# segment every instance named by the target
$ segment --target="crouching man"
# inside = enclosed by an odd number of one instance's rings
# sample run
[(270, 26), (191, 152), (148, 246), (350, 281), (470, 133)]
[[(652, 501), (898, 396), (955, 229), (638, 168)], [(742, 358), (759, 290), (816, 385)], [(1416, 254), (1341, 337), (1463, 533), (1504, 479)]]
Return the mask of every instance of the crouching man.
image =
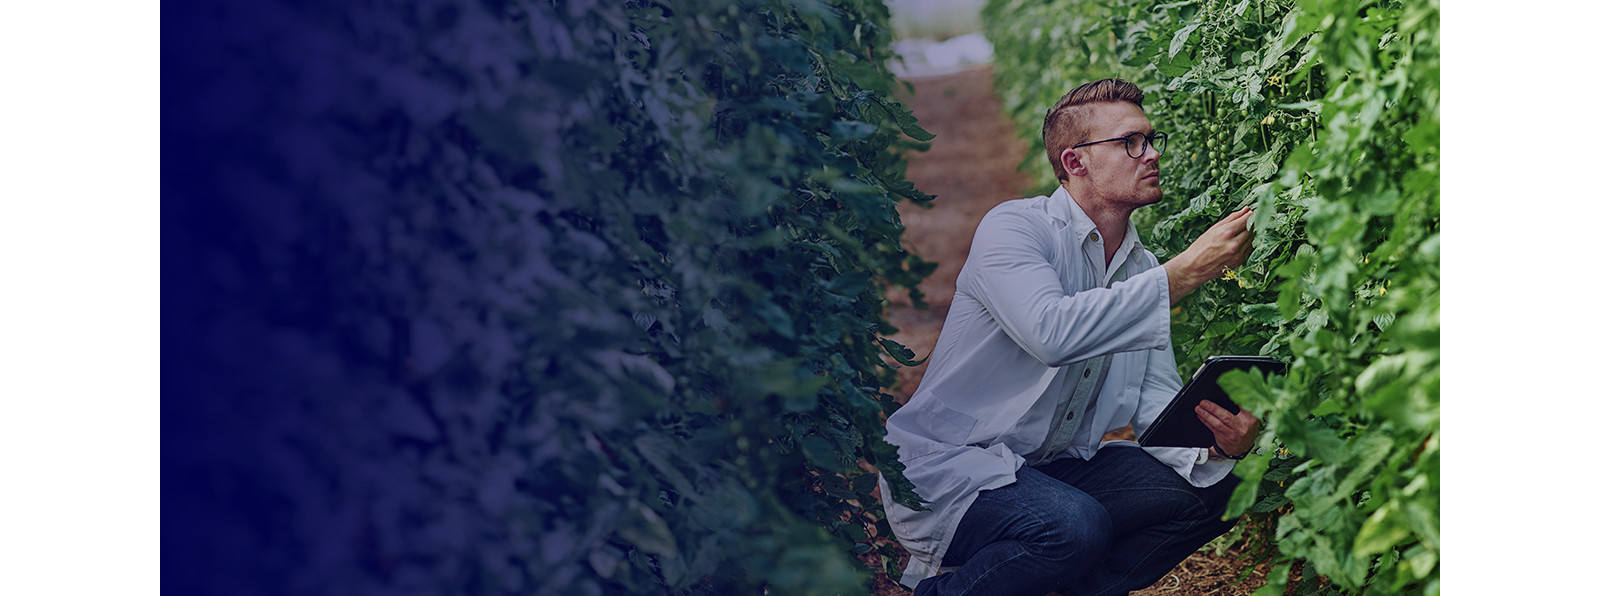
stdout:
[(1009, 201), (990, 210), (978, 227), (947, 318), (918, 392), (887, 421), (887, 441), (897, 446), (907, 476), (929, 509), (919, 512), (895, 503), (886, 483), (882, 487), (890, 524), (912, 557), (902, 581), (918, 595), (1121, 594), (1153, 584), (1187, 556), (1233, 526), (1221, 517), (1235, 484), (1232, 461), (1250, 450), (1260, 425), (1249, 412), (1232, 413), (1205, 401), (1198, 412), (1216, 438), (1210, 449), (1143, 448), (1132, 442), (1101, 442), (1106, 433), (1130, 425), (1141, 434), (1182, 387), (1170, 343), (1170, 307), (1201, 284), (1242, 263), (1250, 251), (1249, 210), (1229, 214), (1168, 263), (1158, 263), (1129, 222), (1132, 211), (1160, 201), (1159, 161), (1167, 136), (1154, 130), (1142, 109), (1143, 93), (1132, 83), (1109, 78), (1080, 86), (1063, 97), (1044, 119), (1043, 136), (1060, 187), (1051, 195)]

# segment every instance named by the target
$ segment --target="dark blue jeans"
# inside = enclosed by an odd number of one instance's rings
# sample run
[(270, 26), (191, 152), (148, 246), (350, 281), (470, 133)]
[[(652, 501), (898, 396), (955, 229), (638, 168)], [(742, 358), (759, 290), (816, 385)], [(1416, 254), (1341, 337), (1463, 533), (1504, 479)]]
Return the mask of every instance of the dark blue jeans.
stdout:
[(1173, 470), (1135, 446), (1104, 447), (1091, 461), (1067, 459), (1035, 468), (1023, 466), (1015, 484), (982, 492), (961, 520), (942, 564), (960, 569), (925, 579), (916, 586), (915, 596), (952, 595), (1041, 595), (1053, 591), (1075, 596), (1122, 594), (1152, 585), (1194, 551), (1231, 528), (1236, 521), (1220, 519), (1238, 479), (1231, 474), (1209, 488), (1194, 488)]

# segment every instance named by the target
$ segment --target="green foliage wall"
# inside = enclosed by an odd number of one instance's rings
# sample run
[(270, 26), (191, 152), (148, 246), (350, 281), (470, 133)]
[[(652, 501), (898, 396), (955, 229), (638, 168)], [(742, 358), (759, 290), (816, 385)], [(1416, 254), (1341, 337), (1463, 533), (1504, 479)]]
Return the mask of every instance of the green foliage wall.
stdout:
[(861, 460), (897, 474), (893, 448), (881, 441), (892, 359), (909, 360), (882, 317), (885, 283), (913, 287), (932, 267), (902, 251), (896, 202), (930, 200), (906, 181), (900, 151), (932, 138), (892, 96), (886, 10), (879, 0), (802, 1), (456, 2), (327, 5), (265, 1), (188, 7), (200, 22), (173, 44), (173, 80), (191, 83), (192, 111), (173, 121), (174, 160), (204, 165), (169, 179), (167, 274), (190, 285), (172, 294), (173, 358), (187, 366), (170, 384), (166, 475), (187, 530), (169, 533), (188, 572), (169, 575), (175, 593), (835, 594), (864, 592), (868, 575), (855, 556), (888, 531)]
[[(1165, 200), (1134, 215), (1154, 251), (1164, 260), (1177, 253), (1223, 214), (1253, 204), (1256, 249), (1243, 268), (1198, 290), (1174, 309), (1174, 342), (1185, 371), (1213, 353), (1261, 353), (1290, 361), (1291, 373), (1264, 383), (1241, 375), (1226, 381), (1233, 397), (1266, 420), (1256, 453), (1236, 469), (1244, 479), (1230, 510), (1263, 518), (1277, 550), (1340, 589), (1376, 593), (1437, 593), (1439, 577), (1439, 238), (1439, 9), (1437, 1), (1190, 0), (1159, 4), (1126, 0), (993, 0), (985, 7), (986, 33), (996, 47), (996, 85), (1007, 109), (1034, 146), (1025, 166), (1053, 186), (1037, 130), (1045, 110), (1074, 85), (1109, 76), (1125, 78), (1146, 89), (1146, 110), (1156, 128), (1173, 135), (1162, 164)], [(1291, 566), (1276, 567), (1264, 592), (1284, 591)]]

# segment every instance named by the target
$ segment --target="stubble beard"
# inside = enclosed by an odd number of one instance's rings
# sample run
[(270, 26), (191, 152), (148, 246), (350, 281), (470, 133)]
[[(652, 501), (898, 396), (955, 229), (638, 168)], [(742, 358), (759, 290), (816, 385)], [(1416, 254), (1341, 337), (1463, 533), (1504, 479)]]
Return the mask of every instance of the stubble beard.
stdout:
[(1124, 195), (1126, 202), (1133, 208), (1143, 207), (1159, 203), (1163, 195), (1162, 189), (1158, 186), (1153, 188), (1145, 187), (1142, 178), (1136, 187), (1132, 189)]

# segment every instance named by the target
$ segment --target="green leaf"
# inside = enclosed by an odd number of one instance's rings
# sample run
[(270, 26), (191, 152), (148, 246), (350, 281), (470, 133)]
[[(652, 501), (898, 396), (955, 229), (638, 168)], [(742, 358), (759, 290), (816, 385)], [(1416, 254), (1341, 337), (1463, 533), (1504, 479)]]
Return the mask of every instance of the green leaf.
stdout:
[(1389, 550), (1408, 538), (1410, 534), (1404, 522), (1394, 515), (1398, 510), (1399, 502), (1391, 501), (1380, 508), (1363, 523), (1355, 538), (1353, 546), (1353, 555), (1360, 557), (1370, 556)]
[(870, 494), (877, 486), (878, 478), (877, 474), (866, 473), (858, 476), (852, 481), (852, 489), (855, 493), (863, 495)]
[(853, 121), (834, 121), (831, 126), (833, 141), (840, 142), (869, 138), (877, 130), (876, 126), (865, 122)]
[(1273, 401), (1271, 392), (1260, 373), (1254, 371), (1240, 370), (1231, 370), (1218, 377), (1217, 384), (1224, 389), (1230, 399), (1243, 408), (1255, 412), (1261, 412), (1271, 405)]
[(1291, 565), (1281, 564), (1275, 567), (1268, 575), (1264, 584), (1253, 592), (1251, 596), (1282, 596), (1286, 588)]
[(1285, 323), (1285, 319), (1280, 314), (1278, 304), (1252, 304), (1241, 307), (1242, 314), (1254, 321), (1260, 324), (1272, 326), (1277, 326)]
[(675, 491), (686, 498), (699, 499), (698, 488), (677, 464), (672, 454), (682, 451), (681, 442), (659, 434), (651, 433), (637, 437), (634, 441), (634, 447), (645, 460), (650, 463), (656, 473), (665, 478)]
[(666, 557), (675, 557), (679, 554), (677, 544), (671, 531), (664, 520), (654, 511), (633, 500), (629, 503), (628, 512), (624, 522), (617, 528), (617, 533), (622, 539), (646, 552)]
[[(1292, 281), (1281, 284), (1276, 287), (1279, 293), (1276, 303), (1280, 317), (1285, 320), (1291, 320), (1301, 310), (1301, 285)], [(1284, 273), (1280, 268), (1279, 275)]]
[(1410, 567), (1412, 579), (1422, 579), (1429, 576), (1433, 571), (1438, 562), (1439, 557), (1438, 552), (1423, 545), (1419, 544), (1407, 549), (1403, 559)]
[(1235, 518), (1241, 515), (1246, 511), (1256, 502), (1260, 487), (1260, 479), (1265, 473), (1271, 462), (1271, 458), (1256, 456), (1250, 456), (1234, 465), (1233, 474), (1241, 478), (1240, 484), (1235, 488), (1223, 518)]
[(1376, 388), (1386, 386), (1400, 378), (1404, 374), (1409, 358), (1403, 355), (1393, 355), (1382, 357), (1375, 361), (1357, 376), (1355, 386), (1358, 392), (1364, 395), (1371, 394)]
[(1183, 48), (1189, 36), (1204, 23), (1202, 22), (1195, 22), (1178, 30), (1174, 35), (1168, 50), (1168, 54), (1169, 58), (1177, 55)]
[(1303, 436), (1305, 453), (1309, 456), (1331, 464), (1339, 464), (1345, 461), (1351, 454), (1344, 440), (1340, 439), (1336, 432), (1315, 422), (1306, 424)]
[(936, 136), (920, 126), (916, 118), (911, 111), (897, 102), (890, 100), (881, 103), (887, 109), (896, 123), (907, 135), (916, 140), (925, 142), (933, 140)]
[(930, 141), (934, 139), (936, 135), (928, 131), (915, 122), (907, 125), (902, 125), (902, 130), (910, 137), (918, 141)]
[(1233, 160), (1229, 165), (1229, 170), (1242, 175), (1251, 180), (1266, 180), (1277, 172), (1279, 160), (1279, 151), (1282, 145), (1280, 140), (1271, 150), (1261, 153), (1250, 154)]
[(1290, 500), (1280, 493), (1268, 496), (1262, 498), (1256, 503), (1249, 508), (1249, 511), (1260, 513), (1272, 511), (1290, 503)]
[(917, 360), (913, 351), (901, 344), (892, 340), (880, 336), (877, 338), (884, 351), (900, 364), (906, 366), (919, 366), (927, 359)]
[(1169, 56), (1169, 60), (1159, 60), (1155, 62), (1157, 69), (1163, 74), (1170, 76), (1175, 76), (1182, 75), (1194, 65), (1191, 57), (1187, 52)]
[(830, 472), (846, 472), (846, 467), (841, 464), (838, 448), (827, 440), (817, 435), (808, 435), (800, 440), (800, 447), (808, 462)]

